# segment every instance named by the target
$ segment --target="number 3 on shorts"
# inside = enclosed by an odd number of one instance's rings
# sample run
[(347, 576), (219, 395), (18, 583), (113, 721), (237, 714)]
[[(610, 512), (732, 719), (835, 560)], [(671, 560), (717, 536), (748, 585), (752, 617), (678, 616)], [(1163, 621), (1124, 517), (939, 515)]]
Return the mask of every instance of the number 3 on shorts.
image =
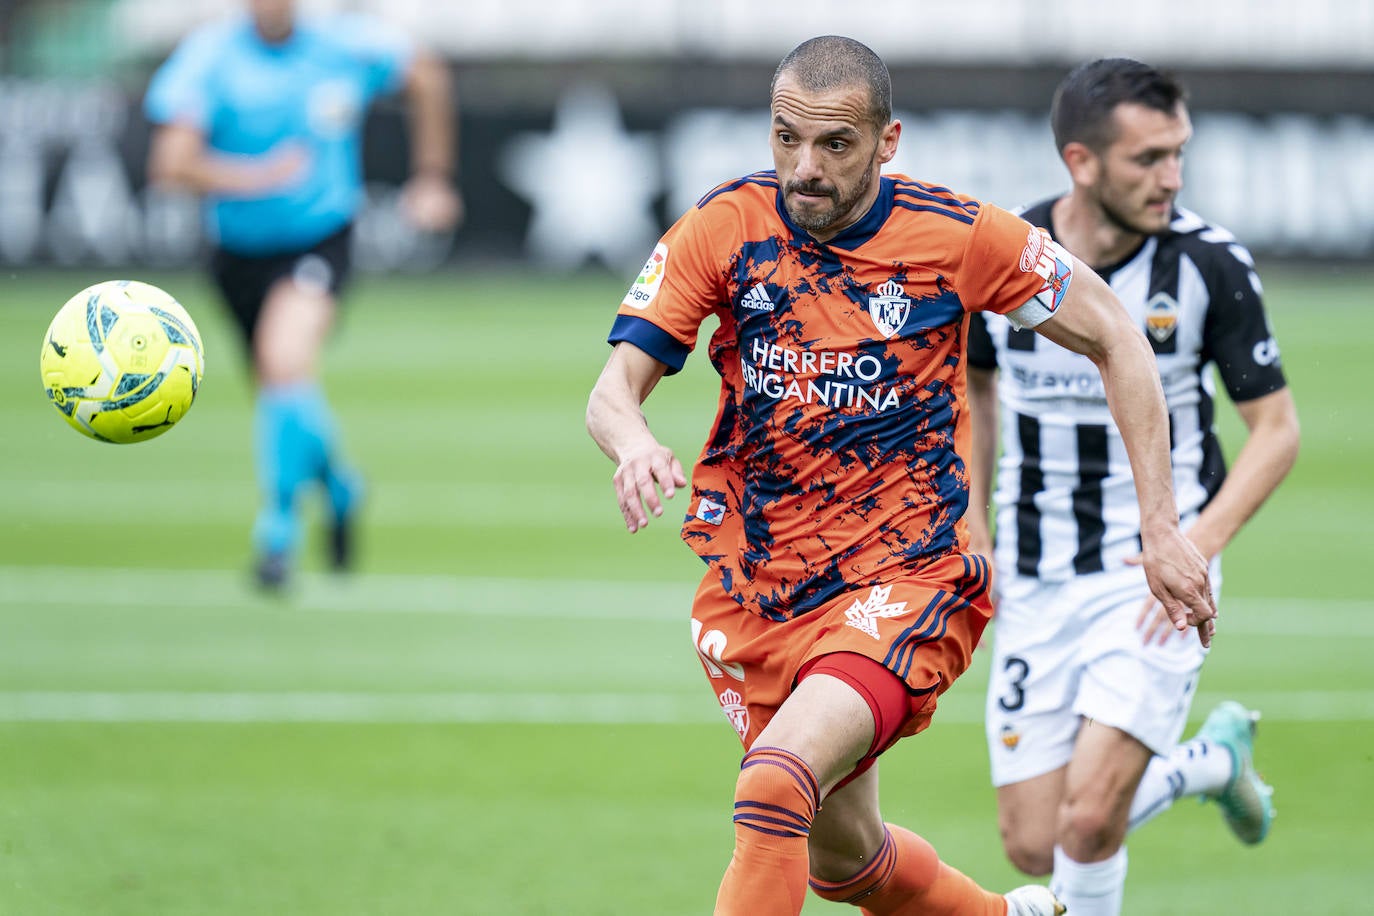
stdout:
[(1016, 656), (1008, 656), (1003, 663), (1003, 669), (1009, 677), (1008, 691), (998, 699), (998, 704), (1001, 709), (1007, 712), (1014, 712), (1022, 708), (1025, 702), (1025, 692), (1024, 685), (1029, 673), (1029, 663), (1023, 658)]

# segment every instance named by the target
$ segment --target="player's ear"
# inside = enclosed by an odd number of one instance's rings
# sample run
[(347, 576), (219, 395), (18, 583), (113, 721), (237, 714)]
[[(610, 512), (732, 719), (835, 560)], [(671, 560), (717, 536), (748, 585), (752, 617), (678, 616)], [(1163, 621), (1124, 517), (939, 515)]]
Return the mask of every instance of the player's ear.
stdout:
[(877, 154), (879, 163), (884, 164), (892, 160), (896, 154), (901, 132), (901, 122), (895, 119), (880, 130)]
[(1099, 175), (1100, 167), (1100, 159), (1096, 153), (1085, 144), (1072, 140), (1061, 149), (1061, 156), (1075, 185), (1089, 186), (1095, 183)]

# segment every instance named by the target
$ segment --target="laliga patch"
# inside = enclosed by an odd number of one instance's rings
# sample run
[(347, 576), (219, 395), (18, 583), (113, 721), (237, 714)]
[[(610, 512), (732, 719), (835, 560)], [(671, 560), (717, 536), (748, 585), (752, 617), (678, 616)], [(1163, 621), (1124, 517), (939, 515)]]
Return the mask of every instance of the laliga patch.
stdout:
[(669, 249), (665, 243), (659, 241), (637, 278), (622, 301), (622, 305), (639, 309), (645, 309), (654, 298), (663, 280)]
[(1037, 297), (1043, 306), (1051, 313), (1055, 312), (1061, 303), (1070, 283), (1072, 274), (1072, 259), (1068, 252), (1058, 243), (1050, 239), (1046, 239), (1035, 267), (1034, 272), (1044, 280), (1044, 284), (1038, 292)]
[(1158, 343), (1162, 343), (1175, 333), (1179, 316), (1179, 306), (1176, 300), (1165, 292), (1158, 292), (1147, 302), (1145, 317), (1147, 333)]
[(712, 525), (718, 526), (722, 523), (727, 507), (702, 496), (698, 504), (695, 517)]

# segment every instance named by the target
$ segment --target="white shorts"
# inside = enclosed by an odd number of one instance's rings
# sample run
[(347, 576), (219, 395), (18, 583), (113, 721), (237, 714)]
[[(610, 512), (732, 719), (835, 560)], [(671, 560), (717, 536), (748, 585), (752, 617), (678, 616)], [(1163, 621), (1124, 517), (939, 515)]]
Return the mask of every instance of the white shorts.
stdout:
[[(1129, 567), (1052, 583), (1012, 575), (1000, 582), (1000, 595), (993, 623), (993, 656), (985, 719), (993, 785), (998, 786), (1024, 781), (1068, 764), (1082, 719), (1092, 719), (1132, 735), (1157, 754), (1168, 753), (1180, 740), (1206, 653), (1192, 628), (1170, 636), (1164, 645), (1144, 645), (1136, 622), (1150, 592), (1142, 569)], [(1219, 564), (1213, 564), (1212, 583), (1219, 588)]]

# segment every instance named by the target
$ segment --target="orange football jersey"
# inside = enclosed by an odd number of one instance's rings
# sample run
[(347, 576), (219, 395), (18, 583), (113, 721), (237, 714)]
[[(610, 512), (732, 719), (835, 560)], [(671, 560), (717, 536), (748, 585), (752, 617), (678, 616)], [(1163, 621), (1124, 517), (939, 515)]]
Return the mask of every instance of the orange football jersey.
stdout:
[(716, 188), (667, 231), (622, 303), (609, 340), (633, 344), (678, 371), (709, 315), (719, 319), (708, 353), (722, 380), (717, 418), (692, 476), (692, 498), (682, 537), (718, 572), (723, 589), (750, 611), (773, 620), (791, 619), (851, 590), (887, 582), (962, 547), (968, 488), (963, 365), (968, 311), (1009, 313), (1038, 298), (1040, 318), (1056, 308), (1070, 279), (1069, 258), (1039, 229), (1000, 208), (898, 175), (881, 176), (877, 201), (864, 217), (827, 242), (818, 242), (789, 219), (773, 171), (757, 173)]

